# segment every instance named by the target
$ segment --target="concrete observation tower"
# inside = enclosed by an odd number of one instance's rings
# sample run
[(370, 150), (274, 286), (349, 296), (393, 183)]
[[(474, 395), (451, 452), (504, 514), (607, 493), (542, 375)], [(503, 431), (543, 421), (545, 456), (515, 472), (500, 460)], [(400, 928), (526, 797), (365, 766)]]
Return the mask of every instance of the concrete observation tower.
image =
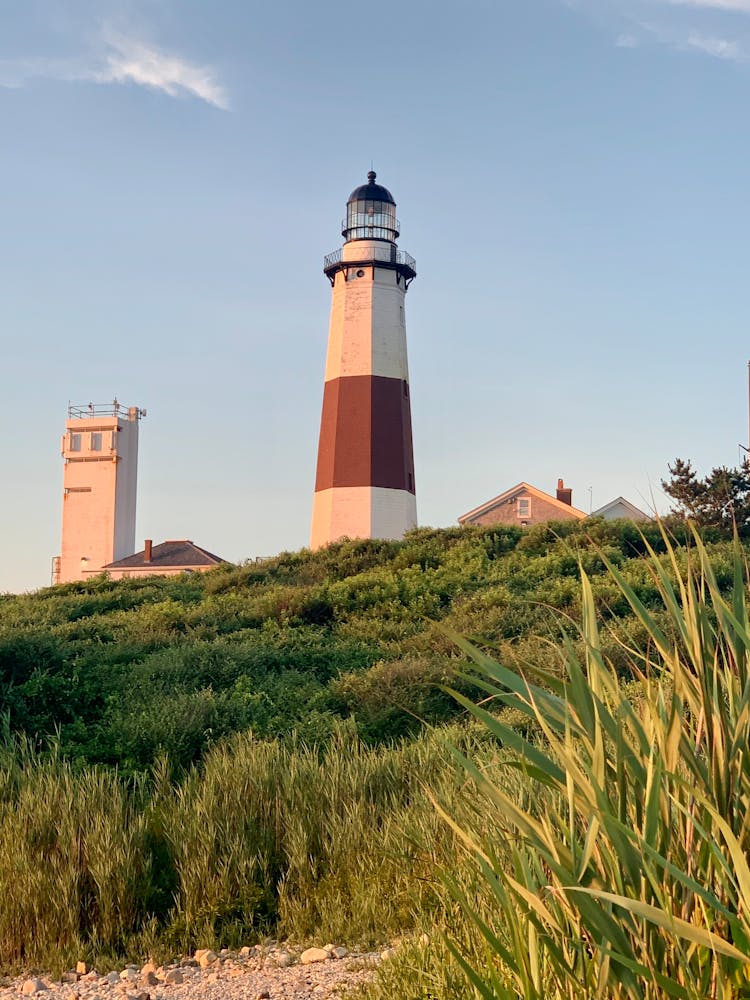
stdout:
[(139, 422), (147, 410), (136, 407), (124, 407), (115, 400), (111, 405), (70, 406), (60, 449), (64, 460), (64, 484), (61, 555), (53, 559), (52, 580), (54, 584), (85, 579), (101, 571), (106, 564), (132, 554), (134, 550), (135, 532)]
[(376, 174), (370, 170), (367, 183), (355, 189), (349, 198), (342, 228), (344, 246), (324, 259), (324, 270), (333, 288), (310, 547), (316, 549), (343, 537), (398, 539), (417, 524), (404, 304), (406, 292), (416, 273), (416, 260), (397, 248), (400, 224), (396, 218), (396, 204), (389, 190), (376, 183)]

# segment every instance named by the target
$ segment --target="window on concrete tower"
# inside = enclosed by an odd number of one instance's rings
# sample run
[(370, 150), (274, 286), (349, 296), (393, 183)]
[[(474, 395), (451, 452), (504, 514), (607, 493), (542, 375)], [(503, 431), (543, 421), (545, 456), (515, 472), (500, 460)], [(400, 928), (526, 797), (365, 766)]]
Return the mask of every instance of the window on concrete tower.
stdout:
[(102, 437), (101, 432), (92, 432), (90, 440), (90, 449), (93, 451), (101, 451), (102, 447)]

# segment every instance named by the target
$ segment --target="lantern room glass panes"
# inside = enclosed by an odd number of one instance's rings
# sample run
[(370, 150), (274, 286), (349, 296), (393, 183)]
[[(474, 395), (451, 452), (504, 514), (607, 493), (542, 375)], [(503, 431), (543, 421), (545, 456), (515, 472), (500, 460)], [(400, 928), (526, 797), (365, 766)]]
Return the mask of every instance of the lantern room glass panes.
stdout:
[(395, 205), (378, 200), (357, 200), (347, 204), (346, 236), (348, 240), (359, 239), (379, 239), (394, 241), (398, 236), (398, 225), (395, 213)]

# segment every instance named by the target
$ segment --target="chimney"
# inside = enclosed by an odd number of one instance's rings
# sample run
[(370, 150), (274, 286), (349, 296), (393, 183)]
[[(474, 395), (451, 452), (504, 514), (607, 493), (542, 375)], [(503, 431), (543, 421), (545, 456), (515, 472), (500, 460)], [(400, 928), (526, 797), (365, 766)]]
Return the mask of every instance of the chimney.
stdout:
[(562, 478), (559, 478), (557, 484), (556, 496), (557, 500), (570, 506), (572, 506), (572, 489), (564, 487), (564, 482)]
[(144, 563), (151, 563), (152, 559), (152, 539), (146, 539), (144, 545)]

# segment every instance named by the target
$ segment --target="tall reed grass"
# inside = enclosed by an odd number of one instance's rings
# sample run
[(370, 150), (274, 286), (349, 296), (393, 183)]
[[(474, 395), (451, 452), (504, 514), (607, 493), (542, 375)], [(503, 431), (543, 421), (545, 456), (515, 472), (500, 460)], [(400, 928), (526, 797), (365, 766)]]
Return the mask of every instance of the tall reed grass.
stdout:
[(512, 753), (504, 771), (522, 775), (531, 798), (509, 794), (504, 778), (454, 748), (453, 755), (471, 777), (488, 817), (483, 830), (471, 829), (445, 812), (446, 818), (475, 857), (483, 888), (472, 896), (456, 881), (451, 888), (462, 908), (463, 928), (447, 944), (478, 996), (489, 998), (599, 998), (715, 1000), (750, 996), (750, 632), (744, 552), (735, 545), (732, 585), (723, 593), (699, 537), (687, 561), (679, 560), (665, 537), (671, 569), (652, 553), (648, 565), (666, 614), (657, 615), (644, 606), (613, 564), (607, 569), (646, 632), (646, 644), (622, 649), (628, 666), (627, 681), (603, 653), (589, 580), (582, 574), (582, 652), (566, 638), (557, 649), (564, 678), (558, 670), (509, 671), (460, 638), (455, 639), (475, 665), (474, 677), (492, 701), (526, 717), (539, 736), (528, 740), (502, 722), (487, 706), (475, 706), (458, 696), (472, 714)]
[[(246, 734), (217, 747), (181, 781), (171, 781), (166, 761), (157, 766), (151, 779), (125, 782), (115, 772), (91, 769), (78, 772), (54, 752), (41, 756), (20, 744), (0, 761), (0, 968), (60, 968), (83, 956), (112, 962), (118, 956), (185, 950), (200, 945), (236, 945), (270, 932), (302, 940), (314, 936), (350, 943), (376, 943), (407, 929), (437, 905), (436, 862), (446, 863), (459, 847), (455, 834), (438, 817), (424, 788), (429, 781), (447, 802), (457, 802), (467, 779), (435, 735), (393, 749), (369, 749), (344, 725), (325, 750), (256, 740)], [(455, 730), (454, 735), (467, 749), (477, 741), (467, 732)]]
[(23, 743), (13, 758), (6, 756), (0, 770), (0, 959), (3, 965), (42, 964), (59, 958), (69, 960), (76, 954), (104, 944), (118, 950), (143, 919), (152, 859), (146, 849), (147, 817), (141, 808), (141, 788), (125, 788), (115, 774), (93, 769), (77, 775), (54, 754), (41, 759)]

